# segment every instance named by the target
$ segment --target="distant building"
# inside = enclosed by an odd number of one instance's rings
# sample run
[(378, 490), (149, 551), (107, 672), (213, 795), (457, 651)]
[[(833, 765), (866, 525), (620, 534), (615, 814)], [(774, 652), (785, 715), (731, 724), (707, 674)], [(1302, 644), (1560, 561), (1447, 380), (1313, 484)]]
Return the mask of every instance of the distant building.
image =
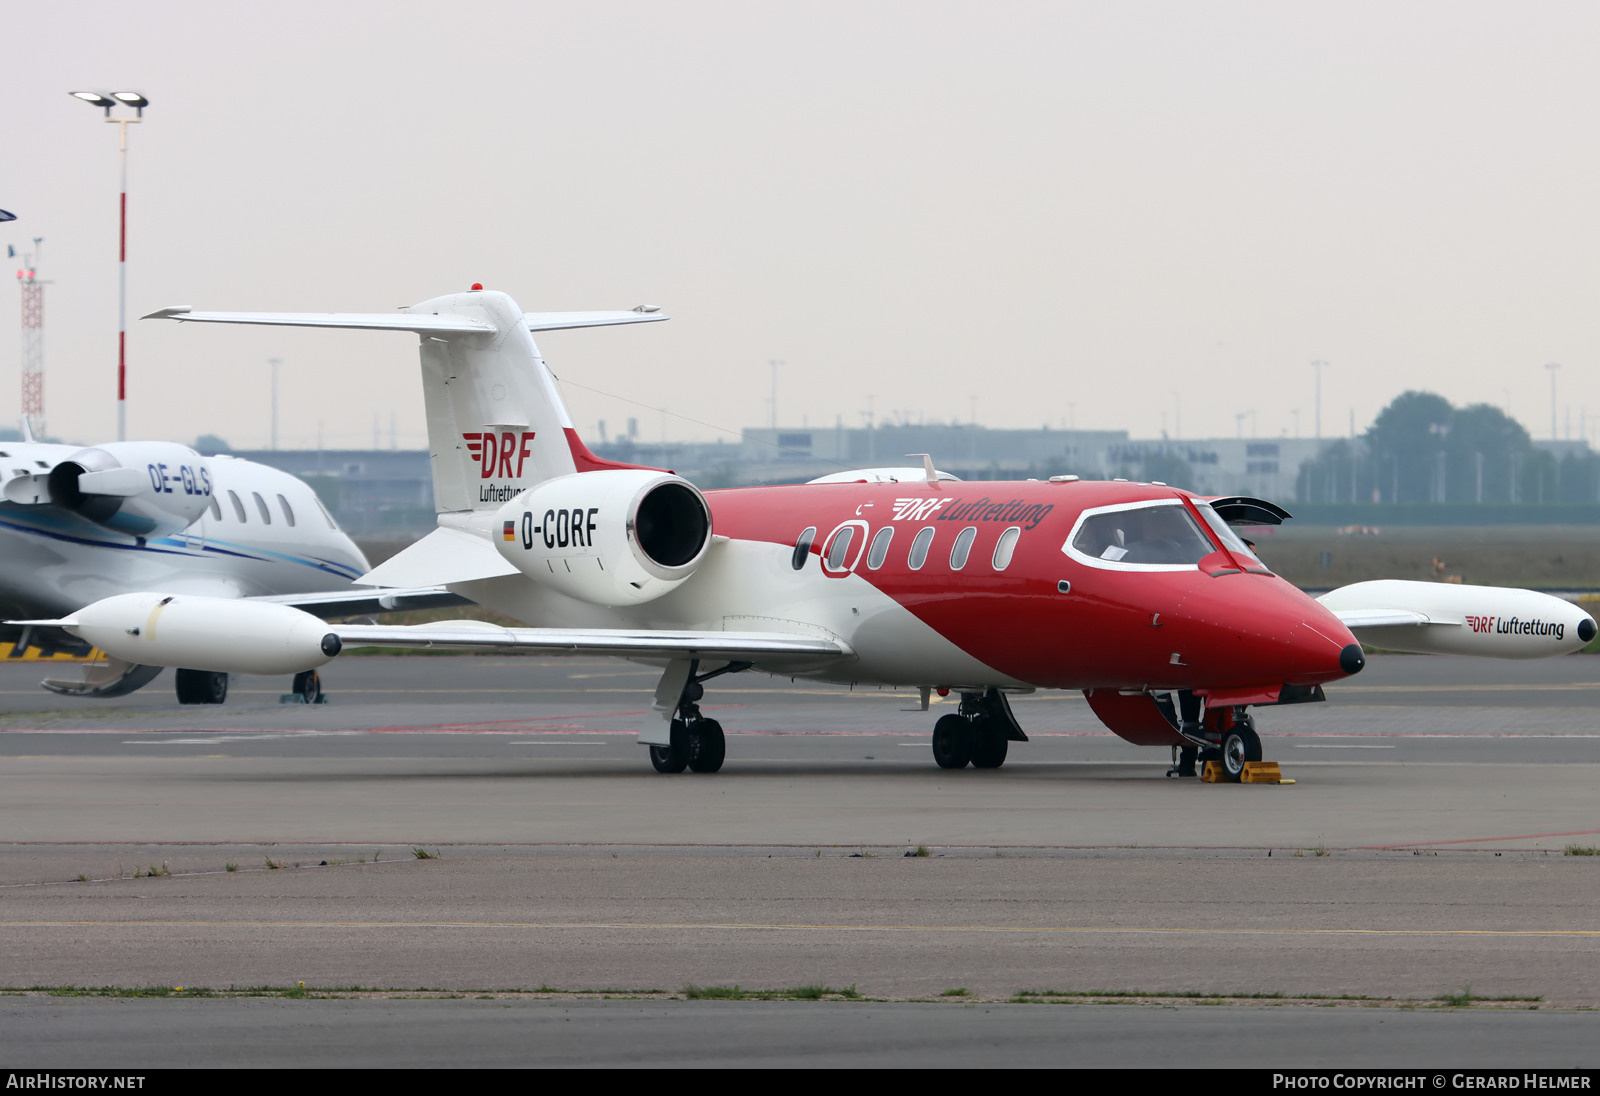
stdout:
[[(1337, 439), (1133, 439), (1121, 430), (990, 429), (965, 423), (863, 427), (748, 429), (738, 441), (650, 443), (624, 438), (590, 446), (600, 457), (673, 470), (704, 488), (793, 483), (852, 468), (919, 465), (921, 459), (907, 454), (930, 453), (937, 468), (965, 479), (1024, 479), (1071, 473), (1088, 478), (1155, 479), (1210, 495), (1247, 494), (1289, 505), (1300, 501), (1300, 466)], [(309, 481), (348, 533), (365, 539), (413, 539), (434, 527), (430, 460), (425, 450), (256, 450), (233, 454), (284, 470)], [(1586, 457), (1590, 451), (1586, 442), (1534, 442), (1558, 456)]]

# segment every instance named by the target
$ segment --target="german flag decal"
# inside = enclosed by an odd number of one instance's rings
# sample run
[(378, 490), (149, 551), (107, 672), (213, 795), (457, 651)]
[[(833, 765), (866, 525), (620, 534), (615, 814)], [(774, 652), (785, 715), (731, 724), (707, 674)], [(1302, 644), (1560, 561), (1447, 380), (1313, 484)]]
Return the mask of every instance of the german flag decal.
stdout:
[(515, 540), (515, 522), (511, 520), (504, 521), (503, 534), (504, 541), (511, 542)]

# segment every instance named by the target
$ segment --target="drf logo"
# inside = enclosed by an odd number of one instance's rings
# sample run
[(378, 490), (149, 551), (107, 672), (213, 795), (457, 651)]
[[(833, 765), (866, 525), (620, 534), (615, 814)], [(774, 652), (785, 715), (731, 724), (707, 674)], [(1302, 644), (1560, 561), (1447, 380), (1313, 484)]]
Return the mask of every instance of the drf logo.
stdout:
[(535, 437), (535, 431), (512, 431), (498, 432), (489, 430), (478, 433), (465, 433), (461, 436), (466, 441), (469, 453), (479, 464), (482, 480), (498, 477), (508, 479), (521, 478), (525, 461), (531, 452), (531, 443)]
[(893, 501), (894, 513), (892, 520), (898, 521), (907, 520), (924, 521), (932, 514), (946, 506), (953, 500), (949, 498), (932, 497), (934, 498), (898, 498)]
[(1468, 626), (1474, 633), (1483, 633), (1491, 631), (1497, 618), (1493, 616), (1487, 616), (1466, 614), (1465, 619)]

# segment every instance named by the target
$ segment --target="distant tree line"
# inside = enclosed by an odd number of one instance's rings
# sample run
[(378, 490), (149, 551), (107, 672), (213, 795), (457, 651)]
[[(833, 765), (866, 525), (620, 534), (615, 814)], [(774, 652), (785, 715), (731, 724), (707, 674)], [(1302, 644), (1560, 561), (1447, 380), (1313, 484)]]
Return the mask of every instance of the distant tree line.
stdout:
[(1600, 501), (1600, 458), (1593, 453), (1569, 454), (1558, 461), (1551, 452), (1535, 448), (1526, 429), (1499, 409), (1486, 403), (1457, 408), (1435, 393), (1408, 390), (1388, 405), (1361, 438), (1334, 442), (1300, 467), (1296, 493), (1300, 503), (1583, 503)]

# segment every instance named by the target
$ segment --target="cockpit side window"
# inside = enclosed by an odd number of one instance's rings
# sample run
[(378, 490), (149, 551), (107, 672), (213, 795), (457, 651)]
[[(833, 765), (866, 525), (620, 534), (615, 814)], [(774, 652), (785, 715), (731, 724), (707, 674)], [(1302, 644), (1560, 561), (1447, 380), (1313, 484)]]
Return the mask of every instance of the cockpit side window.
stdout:
[(1241, 537), (1233, 530), (1209, 504), (1197, 502), (1196, 508), (1213, 532), (1223, 545), (1247, 566), (1253, 566), (1267, 569), (1265, 565), (1245, 543)]
[(1181, 503), (1164, 503), (1151, 506), (1120, 509), (1090, 515), (1084, 519), (1072, 541), (1074, 550), (1093, 559), (1126, 565), (1192, 566), (1216, 550)]

